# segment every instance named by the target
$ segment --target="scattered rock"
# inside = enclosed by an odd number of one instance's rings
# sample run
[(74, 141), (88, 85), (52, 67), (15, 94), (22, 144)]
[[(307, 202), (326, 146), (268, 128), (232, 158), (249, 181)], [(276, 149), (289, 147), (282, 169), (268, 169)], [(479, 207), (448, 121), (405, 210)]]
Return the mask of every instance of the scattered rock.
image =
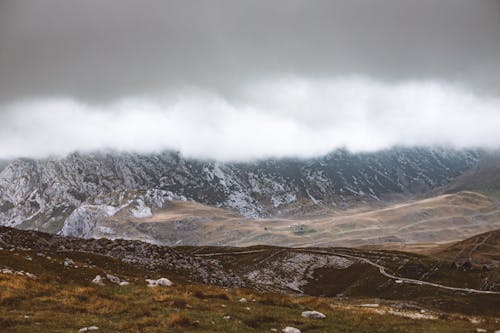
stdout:
[(248, 302), (246, 298), (242, 298), (238, 301), (241, 303), (247, 303)]
[(79, 332), (85, 332), (97, 330), (100, 329), (96, 326), (88, 326), (90, 327), (86, 327), (79, 329)]
[(471, 270), (473, 267), (471, 261), (467, 260), (462, 264), (461, 268), (462, 266), (462, 269), (467, 270)]
[(2, 268), (4, 269), (0, 269), (0, 273), (5, 274), (10, 274), (22, 276), (25, 276), (32, 279), (36, 279), (37, 278), (36, 275), (28, 272), (20, 271), (15, 271), (11, 269), (7, 268)]
[(379, 304), (375, 303), (371, 304), (360, 304), (356, 306), (362, 307), (377, 308), (380, 306)]
[(227, 315), (222, 318), (225, 320), (230, 320), (231, 318), (231, 316)]
[(65, 257), (63, 264), (66, 267), (74, 266), (75, 264), (75, 263), (72, 259), (66, 258)]
[(156, 280), (152, 279), (146, 279), (146, 280), (148, 283), (148, 287), (165, 286), (172, 286), (173, 284), (169, 279), (165, 278), (161, 278)]
[(302, 317), (308, 318), (323, 319), (327, 317), (324, 314), (317, 311), (305, 311), (301, 313)]
[(103, 278), (99, 275), (97, 275), (92, 281), (92, 283), (99, 285), (104, 285)]
[(486, 329), (476, 328), (475, 332), (476, 331), (478, 333), (485, 333), (488, 331)]
[(407, 311), (402, 311), (390, 309), (388, 310), (382, 310), (378, 309), (374, 312), (381, 314), (389, 314), (406, 318), (414, 319), (419, 320), (436, 320), (439, 318), (438, 317), (432, 314), (427, 314), (419, 312)]
[(121, 286), (126, 286), (130, 284), (128, 281), (122, 281), (118, 284)]
[(293, 327), (286, 327), (281, 331), (284, 333), (300, 333), (302, 332), (298, 329)]
[(116, 276), (110, 274), (106, 274), (106, 278), (111, 282), (116, 284), (120, 284), (121, 282), (120, 278)]

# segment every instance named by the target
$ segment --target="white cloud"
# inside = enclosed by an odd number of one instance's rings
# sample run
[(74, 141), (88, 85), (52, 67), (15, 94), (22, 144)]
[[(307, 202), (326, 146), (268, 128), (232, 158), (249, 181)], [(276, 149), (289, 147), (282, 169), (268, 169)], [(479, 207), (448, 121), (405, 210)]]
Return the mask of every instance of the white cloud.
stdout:
[(315, 80), (292, 78), (248, 84), (241, 88), (237, 99), (231, 99), (206, 91), (186, 90), (161, 97), (127, 97), (107, 105), (87, 105), (68, 98), (23, 101), (5, 106), (0, 114), (0, 157), (32, 156), (37, 157), (53, 154), (65, 154), (76, 150), (85, 151), (108, 149), (148, 152), (170, 149), (178, 150), (188, 156), (229, 160), (243, 160), (255, 158), (292, 156), (307, 157), (323, 154), (342, 146), (354, 151), (370, 151), (397, 145), (451, 145), (457, 147), (475, 147), (498, 148), (500, 144), (500, 100), (477, 96), (456, 86), (435, 82), (416, 82), (389, 84), (360, 77), (351, 77), (334, 80)]

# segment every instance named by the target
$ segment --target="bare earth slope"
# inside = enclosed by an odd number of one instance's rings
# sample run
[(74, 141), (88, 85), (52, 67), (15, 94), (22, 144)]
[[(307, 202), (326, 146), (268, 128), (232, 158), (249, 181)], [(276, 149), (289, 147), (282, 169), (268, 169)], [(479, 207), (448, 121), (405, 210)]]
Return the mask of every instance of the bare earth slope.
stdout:
[(470, 170), (445, 187), (445, 191), (449, 193), (466, 190), (480, 191), (495, 194), (499, 197), (500, 193), (500, 152), (496, 151), (496, 152), (483, 153), (481, 160), (476, 167)]
[[(500, 227), (500, 211), (497, 203), (486, 195), (474, 192), (460, 192), (399, 204), (391, 205), (385, 208), (366, 211), (359, 209), (336, 212), (332, 211), (318, 217), (290, 219), (255, 219), (245, 218), (229, 211), (193, 202), (173, 201), (167, 203), (164, 208), (155, 211), (148, 217), (135, 217), (127, 207), (111, 216), (104, 215), (95, 217), (87, 226), (85, 237), (97, 237), (136, 239), (164, 245), (216, 245), (235, 246), (270, 245), (293, 246), (347, 246), (380, 245), (398, 248), (413, 246), (433, 246), (458, 240)], [(83, 234), (67, 224), (64, 235), (77, 236)], [(77, 220), (76, 228), (82, 224), (81, 220)]]

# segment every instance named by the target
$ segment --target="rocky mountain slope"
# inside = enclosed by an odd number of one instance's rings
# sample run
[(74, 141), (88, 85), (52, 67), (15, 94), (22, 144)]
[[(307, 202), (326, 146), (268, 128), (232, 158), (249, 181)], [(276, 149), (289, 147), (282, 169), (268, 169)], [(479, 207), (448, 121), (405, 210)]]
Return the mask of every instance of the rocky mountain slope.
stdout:
[(437, 148), (395, 148), (386, 151), (354, 154), (344, 150), (339, 150), (320, 158), (305, 160), (292, 159), (266, 160), (248, 163), (224, 163), (186, 159), (176, 153), (168, 152), (151, 155), (124, 153), (111, 153), (73, 154), (63, 158), (52, 158), (39, 160), (27, 159), (14, 160), (0, 172), (0, 224), (21, 228), (42, 230), (55, 233), (66, 230), (64, 225), (81, 226), (80, 232), (85, 235), (85, 221), (93, 221), (96, 217), (111, 216), (121, 211), (135, 218), (148, 217), (156, 210), (163, 208), (170, 200), (190, 200), (216, 207), (228, 208), (246, 217), (262, 217), (285, 214), (310, 207), (348, 208), (360, 202), (375, 201), (390, 197), (420, 194), (449, 182), (476, 165), (481, 155), (476, 151), (461, 151)]
[(10, 162), (10, 161), (2, 159), (0, 159), (0, 173)]
[(480, 191), (492, 195), (500, 200), (500, 151), (489, 151), (483, 153), (479, 163), (476, 168), (471, 169), (458, 178), (444, 189), (446, 192), (451, 193), (459, 191), (468, 190)]

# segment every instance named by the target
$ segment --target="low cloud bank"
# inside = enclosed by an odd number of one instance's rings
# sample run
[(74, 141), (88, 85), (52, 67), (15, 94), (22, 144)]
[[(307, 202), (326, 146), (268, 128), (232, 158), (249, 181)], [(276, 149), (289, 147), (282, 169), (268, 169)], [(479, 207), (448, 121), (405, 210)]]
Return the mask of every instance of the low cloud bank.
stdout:
[(226, 98), (213, 92), (187, 89), (156, 96), (126, 97), (106, 105), (89, 105), (70, 98), (57, 98), (23, 101), (4, 106), (0, 116), (0, 158), (9, 158), (22, 156), (39, 157), (50, 155), (62, 155), (75, 151), (89, 151), (103, 149), (113, 149), (127, 151), (152, 152), (169, 149), (181, 151), (185, 156), (223, 160), (245, 160), (270, 157), (310, 157), (320, 155), (341, 147), (354, 151), (372, 151), (398, 145), (448, 145), (459, 148), (477, 147), (500, 148), (500, 99), (477, 96), (457, 86), (436, 82), (413, 82), (390, 84), (361, 77), (350, 77), (333, 80), (313, 80), (294, 78), (250, 83), (240, 88), (236, 97)]

